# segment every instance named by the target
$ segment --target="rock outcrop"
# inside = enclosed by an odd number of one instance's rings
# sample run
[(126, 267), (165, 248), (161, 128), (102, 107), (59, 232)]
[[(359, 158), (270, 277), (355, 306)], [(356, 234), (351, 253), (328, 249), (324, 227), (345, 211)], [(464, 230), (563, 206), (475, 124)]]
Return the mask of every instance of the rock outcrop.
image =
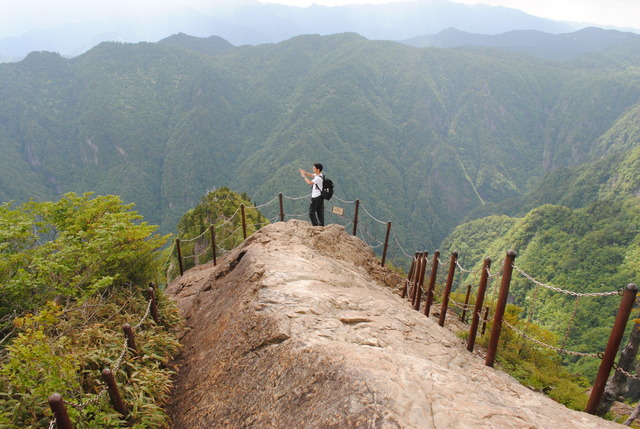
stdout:
[(268, 224), (214, 266), (210, 264), (195, 267), (169, 285), (168, 292), (177, 302), (187, 321), (182, 341), (184, 348), (177, 361), (179, 372), (169, 408), (174, 428), (475, 428), (605, 428), (622, 426), (585, 413), (570, 410), (537, 392), (530, 391), (504, 372), (485, 366), (482, 358), (467, 351), (457, 335), (416, 311), (399, 294), (402, 279), (382, 267), (364, 242), (347, 234), (342, 226), (313, 227), (302, 221)]

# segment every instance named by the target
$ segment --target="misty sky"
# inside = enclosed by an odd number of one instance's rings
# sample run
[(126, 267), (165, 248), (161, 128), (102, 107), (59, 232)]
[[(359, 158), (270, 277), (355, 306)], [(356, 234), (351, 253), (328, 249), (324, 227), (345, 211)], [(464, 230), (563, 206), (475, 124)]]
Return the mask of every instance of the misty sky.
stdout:
[[(177, 7), (190, 7), (203, 12), (208, 12), (225, 4), (256, 3), (276, 3), (306, 7), (313, 3), (330, 6), (359, 3), (388, 3), (392, 0), (0, 0), (0, 37), (20, 35), (32, 29), (44, 28), (91, 19), (100, 19), (125, 13), (136, 16), (150, 15)], [(451, 0), (459, 3), (472, 4), (481, 3), (506, 6), (522, 10), (533, 15), (554, 19), (640, 29), (640, 0)]]
[[(522, 10), (530, 14), (555, 20), (593, 23), (601, 25), (607, 25), (640, 29), (640, 0), (450, 0), (457, 3), (470, 4), (476, 4), (481, 3), (496, 6), (504, 6)], [(325, 5), (332, 5), (360, 3), (388, 3), (392, 0), (261, 0), (262, 2), (287, 4), (291, 5), (306, 6), (313, 3)]]

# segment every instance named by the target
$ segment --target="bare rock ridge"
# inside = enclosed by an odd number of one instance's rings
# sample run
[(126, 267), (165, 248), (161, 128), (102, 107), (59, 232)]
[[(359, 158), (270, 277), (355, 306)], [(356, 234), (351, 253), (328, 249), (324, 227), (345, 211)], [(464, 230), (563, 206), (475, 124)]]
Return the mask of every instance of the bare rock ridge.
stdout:
[(182, 341), (184, 348), (177, 360), (180, 369), (169, 407), (173, 428), (545, 428), (610, 428), (624, 426), (581, 412), (572, 411), (542, 395), (526, 388), (508, 375), (484, 365), (482, 358), (468, 352), (454, 333), (416, 311), (398, 295), (401, 279), (381, 266), (367, 245), (337, 225), (317, 228), (296, 220), (264, 226), (216, 265), (208, 264), (193, 268), (169, 285), (168, 293), (176, 300), (187, 321)]

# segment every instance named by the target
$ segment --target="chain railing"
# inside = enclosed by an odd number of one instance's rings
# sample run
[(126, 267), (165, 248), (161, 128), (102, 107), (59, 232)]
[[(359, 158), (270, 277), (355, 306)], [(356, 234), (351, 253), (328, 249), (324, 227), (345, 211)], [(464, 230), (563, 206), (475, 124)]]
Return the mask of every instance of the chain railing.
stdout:
[[(210, 226), (209, 231), (211, 238), (208, 245), (201, 244), (199, 251), (196, 251), (197, 243), (204, 243), (207, 239), (207, 230), (202, 231), (198, 236), (187, 238), (177, 237), (173, 243), (162, 269), (167, 271), (167, 281), (171, 281), (170, 272), (173, 268), (171, 261), (175, 250), (177, 254), (177, 260), (180, 276), (184, 275), (186, 261), (192, 261), (193, 265), (199, 265), (201, 259), (210, 253), (215, 266), (218, 253), (228, 253), (237, 243), (235, 237), (241, 229), (245, 240), (248, 235), (247, 228), (256, 228), (262, 225), (248, 225), (246, 222), (245, 209), (260, 209), (279, 202), (279, 214), (269, 221), (282, 221), (306, 218), (310, 216), (308, 212), (294, 214), (285, 211), (284, 200), (291, 201), (295, 203), (309, 199), (309, 194), (297, 197), (286, 196), (282, 193), (263, 204), (250, 206), (240, 205), (232, 215), (226, 216), (223, 222)], [(385, 222), (373, 216), (367, 208), (356, 199), (351, 201), (342, 199), (335, 195), (334, 200), (347, 205), (353, 205), (353, 217), (349, 217), (344, 214), (345, 208), (335, 206), (325, 214), (325, 218), (331, 223), (340, 224), (346, 228), (352, 226), (352, 235), (357, 235), (373, 250), (381, 249), (381, 265), (385, 266), (392, 231), (390, 222)], [(225, 234), (226, 238), (221, 242), (215, 242), (216, 231), (236, 221), (239, 213), (242, 214), (239, 225), (235, 230)], [(393, 237), (399, 251), (405, 255), (409, 256), (393, 230)], [(194, 252), (189, 255), (183, 255), (184, 244), (193, 244)], [(360, 207), (367, 217), (363, 219), (359, 218)], [(384, 231), (378, 230), (380, 225), (387, 226)], [(384, 239), (380, 236), (384, 234)]]
[[(467, 348), (472, 352), (474, 348), (474, 342), (481, 324), (482, 336), (488, 323), (492, 326), (484, 363), (488, 366), (494, 366), (502, 325), (506, 326), (531, 343), (561, 353), (584, 357), (605, 357), (607, 353), (591, 353), (570, 351), (564, 348), (576, 313), (579, 299), (585, 297), (606, 297), (619, 296), (621, 291), (614, 291), (587, 293), (576, 292), (547, 284), (536, 279), (514, 263), (516, 253), (511, 251), (507, 253), (498, 270), (492, 274), (490, 260), (486, 260), (482, 268), (473, 270), (464, 268), (459, 261), (457, 254), (448, 261), (440, 261), (440, 254), (437, 250), (430, 258), (427, 251), (417, 252), (412, 256), (403, 247), (394, 229), (393, 234), (393, 244), (397, 246), (398, 252), (411, 259), (409, 273), (402, 287), (401, 297), (409, 299), (414, 309), (422, 312), (428, 317), (434, 303), (440, 305), (439, 324), (444, 327), (449, 303), (462, 312), (461, 320), (465, 321), (467, 312), (471, 317)], [(504, 317), (511, 278), (514, 271), (538, 287), (554, 292), (573, 296), (576, 300), (562, 346), (547, 344), (506, 321)], [(345, 207), (335, 207), (324, 216), (331, 222), (352, 227), (352, 234), (357, 235), (373, 250), (382, 248), (382, 265), (384, 265), (390, 241), (391, 222), (385, 222), (377, 218), (358, 200), (348, 201), (335, 196), (335, 200), (349, 207), (353, 204), (353, 217), (344, 214)], [(308, 211), (296, 214), (286, 213), (284, 209), (284, 199), (298, 205), (300, 201), (309, 199), (309, 195), (293, 197), (280, 194), (264, 204), (248, 207), (241, 206), (234, 214), (225, 220), (225, 224), (231, 222), (240, 210), (243, 214), (242, 228), (246, 239), (246, 225), (244, 219), (245, 208), (258, 209), (272, 205), (275, 201), (279, 201), (279, 215), (274, 218), (281, 221), (308, 217)], [(465, 302), (461, 303), (451, 299), (450, 295), (454, 285), (460, 288), (460, 283), (455, 281), (456, 273), (471, 276), (479, 281), (473, 304), (469, 304), (471, 293), (471, 285), (468, 286)], [(225, 252), (230, 250), (212, 243), (211, 247), (214, 261), (217, 249)], [(614, 361), (608, 362), (608, 356), (602, 363), (610, 371), (614, 366)], [(190, 256), (197, 261), (208, 249)], [(201, 240), (206, 235), (206, 231), (188, 241)], [(180, 261), (180, 239), (175, 239)], [(492, 304), (484, 306), (485, 295), (490, 295), (488, 301)], [(382, 225), (386, 226), (384, 233), (377, 228)], [(361, 208), (365, 218), (358, 219)], [(611, 337), (615, 337), (614, 330), (619, 328), (614, 327)], [(180, 262), (181, 276), (184, 270)], [(490, 308), (494, 309), (489, 317)], [(241, 227), (237, 227), (235, 235)], [(603, 366), (602, 373), (607, 370)]]
[(75, 408), (82, 415), (81, 411), (89, 406), (97, 403), (104, 398), (108, 392), (112, 407), (126, 419), (128, 415), (128, 409), (121, 396), (115, 380), (115, 376), (124, 362), (128, 351), (132, 351), (136, 356), (139, 352), (135, 343), (134, 330), (138, 330), (149, 317), (151, 315), (156, 325), (160, 325), (159, 315), (158, 317), (155, 291), (155, 287), (151, 286), (147, 289), (149, 300), (145, 313), (136, 325), (132, 327), (128, 324), (123, 324), (123, 343), (118, 357), (111, 368), (104, 368), (102, 371), (102, 377), (105, 383), (98, 392), (91, 398), (83, 402), (79, 403), (64, 399), (60, 394), (54, 393), (49, 396), (48, 401), (53, 414), (48, 427), (62, 429), (73, 429), (73, 427), (66, 408), (67, 405)]
[[(482, 323), (482, 336), (487, 323), (492, 322), (492, 327), (487, 349), (484, 355), (486, 366), (494, 366), (502, 325), (506, 326), (522, 338), (538, 346), (563, 354), (601, 359), (600, 367), (590, 395), (586, 411), (594, 414), (604, 391), (606, 381), (612, 369), (630, 377), (634, 377), (614, 362), (637, 292), (637, 287), (632, 283), (624, 290), (589, 293), (580, 293), (547, 284), (537, 280), (515, 264), (516, 252), (508, 251), (500, 269), (496, 274), (491, 274), (491, 260), (487, 257), (479, 270), (467, 270), (459, 263), (457, 252), (452, 254), (448, 267), (448, 274), (444, 284), (439, 321), (443, 327), (449, 302), (462, 312), (461, 321), (465, 322), (465, 315), (472, 307), (467, 347), (468, 351), (474, 351), (474, 345), (480, 323)], [(505, 313), (510, 284), (514, 272), (536, 285), (534, 296), (537, 296), (537, 289), (542, 287), (551, 291), (572, 296), (576, 299), (569, 320), (569, 324), (561, 346), (546, 343), (514, 325), (505, 319)], [(604, 352), (583, 352), (568, 350), (564, 346), (575, 320), (579, 299), (589, 297), (612, 297), (622, 296), (617, 316)], [(436, 251), (429, 265), (428, 260), (428, 251), (414, 253), (408, 275), (402, 287), (401, 297), (410, 299), (413, 308), (419, 311), (423, 300), (422, 295), (425, 295), (423, 313), (428, 316), (431, 303), (435, 298), (434, 279), (438, 278), (437, 270), (446, 266), (439, 258), (440, 254)], [(479, 275), (479, 281), (473, 306), (469, 303), (470, 299), (471, 285), (467, 286), (465, 303), (454, 301), (449, 295), (453, 282), (455, 271), (476, 277)], [(484, 301), (490, 282), (501, 280), (499, 287), (493, 291), (499, 295), (491, 299), (493, 313), (489, 318), (489, 306), (484, 306)], [(424, 279), (430, 264), (429, 286), (424, 288)]]

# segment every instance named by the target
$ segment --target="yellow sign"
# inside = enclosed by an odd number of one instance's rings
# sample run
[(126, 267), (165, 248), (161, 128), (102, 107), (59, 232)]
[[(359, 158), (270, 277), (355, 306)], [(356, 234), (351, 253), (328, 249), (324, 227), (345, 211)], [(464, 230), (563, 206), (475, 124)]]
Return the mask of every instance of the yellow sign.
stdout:
[(344, 209), (339, 207), (334, 206), (332, 210), (332, 213), (337, 215), (342, 216), (344, 212)]

